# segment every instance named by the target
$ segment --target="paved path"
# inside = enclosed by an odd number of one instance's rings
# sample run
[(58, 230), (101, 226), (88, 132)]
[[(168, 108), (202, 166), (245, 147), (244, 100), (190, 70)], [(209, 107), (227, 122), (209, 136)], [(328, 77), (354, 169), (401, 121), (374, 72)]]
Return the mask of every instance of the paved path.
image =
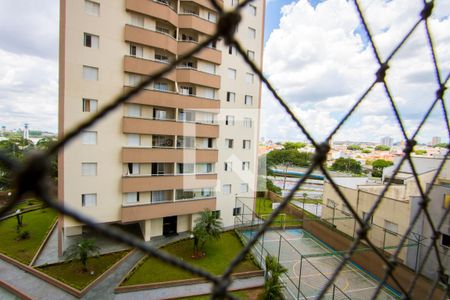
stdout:
[(7, 262), (0, 260), (0, 280), (5, 282), (28, 295), (34, 299), (38, 300), (42, 299), (51, 300), (66, 300), (78, 299), (58, 288), (30, 274)]
[[(114, 299), (119, 300), (138, 300), (161, 299), (175, 299), (183, 297), (192, 296), (210, 293), (212, 287), (210, 283), (204, 283), (200, 284), (195, 284), (175, 287), (171, 287), (148, 290), (139, 291), (120, 294), (116, 294)], [(264, 276), (260, 276), (246, 279), (236, 279), (231, 286), (231, 290), (238, 289), (260, 287), (264, 284)]]

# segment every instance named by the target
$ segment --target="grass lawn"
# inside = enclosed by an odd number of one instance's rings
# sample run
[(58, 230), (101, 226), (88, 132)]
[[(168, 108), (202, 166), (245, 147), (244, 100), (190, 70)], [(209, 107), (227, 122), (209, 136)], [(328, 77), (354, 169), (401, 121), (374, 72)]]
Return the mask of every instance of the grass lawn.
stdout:
[[(87, 262), (88, 272), (82, 272), (82, 266), (79, 260), (76, 260), (68, 262), (43, 266), (36, 268), (39, 270), (54, 278), (59, 280), (79, 290), (83, 289), (107, 270), (114, 264), (126, 255), (130, 251), (129, 250), (97, 256), (99, 257), (90, 257)], [(90, 275), (93, 270), (94, 274)]]
[[(263, 288), (255, 288), (253, 289), (242, 290), (238, 291), (232, 292), (230, 293), (240, 299), (253, 300), (255, 300), (259, 298), (257, 297), (263, 293)], [(212, 297), (209, 295), (205, 295), (201, 296), (196, 296), (190, 297), (180, 298), (180, 300), (208, 300)]]
[[(186, 262), (202, 268), (213, 274), (218, 275), (223, 273), (232, 259), (236, 256), (243, 246), (241, 242), (234, 232), (224, 232), (219, 240), (214, 240), (207, 242), (205, 248), (206, 256), (200, 259), (194, 259), (191, 257), (193, 250), (193, 242), (191, 239), (187, 240), (183, 240), (166, 246), (161, 249), (181, 258)], [(197, 277), (190, 273), (162, 262), (153, 257), (147, 257), (131, 274), (121, 285), (130, 285), (161, 282), (175, 280), (189, 279)], [(259, 269), (249, 257), (237, 266), (234, 272), (241, 272), (257, 270)]]
[[(256, 214), (262, 218), (263, 220), (267, 219), (269, 214), (271, 214), (273, 210), (272, 207), (272, 201), (266, 198), (257, 198), (256, 201)], [(302, 223), (297, 216), (287, 214), (285, 215), (287, 216), (283, 217), (279, 215), (277, 216), (272, 224), (272, 226), (278, 226), (282, 225), (282, 221), (285, 217), (285, 220), (286, 226), (298, 226), (302, 225)]]
[(44, 239), (50, 228), (56, 220), (56, 212), (49, 208), (45, 208), (22, 214), (23, 218), (23, 227), (21, 228), (21, 232), (28, 231), (30, 236), (26, 239), (20, 240), (17, 239), (18, 235), (16, 228), (17, 228), (17, 220), (15, 216), (2, 221), (0, 221), (0, 235), (1, 239), (0, 248), (0, 252), (17, 260), (28, 265), (43, 242)]

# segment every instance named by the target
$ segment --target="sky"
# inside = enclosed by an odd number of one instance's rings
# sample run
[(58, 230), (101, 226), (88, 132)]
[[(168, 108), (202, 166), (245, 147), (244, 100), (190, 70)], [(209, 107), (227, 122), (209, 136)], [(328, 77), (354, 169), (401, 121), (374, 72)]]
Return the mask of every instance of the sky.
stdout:
[[(330, 133), (349, 109), (374, 80), (377, 64), (352, 2), (345, 0), (267, 0), (266, 7), (264, 72), (278, 92), (286, 101), (315, 139), (322, 140)], [(22, 128), (24, 123), (29, 123), (31, 129), (57, 131), (58, 66), (58, 5), (56, 0), (22, 1), (0, 1), (0, 126), (5, 126), (9, 129)], [(417, 126), (421, 117), (433, 100), (437, 85), (430, 53), (427, 47), (424, 26), (420, 25), (403, 47), (393, 58), (386, 77), (407, 131), (410, 135)], [(423, 0), (361, 0), (363, 12), (371, 29), (381, 57), (385, 59), (418, 18)], [(337, 133), (335, 140), (378, 141), (384, 136), (392, 136), (397, 142), (403, 138), (393, 115), (391, 106), (381, 85), (377, 85), (367, 98)], [(263, 88), (262, 101), (261, 136), (277, 141), (306, 139), (267, 90)], [(450, 70), (450, 0), (437, 0), (429, 25), (432, 33), (442, 77), (446, 77)], [(441, 107), (436, 107), (418, 137), (419, 141), (429, 142), (432, 136), (439, 136), (447, 142), (447, 135)]]

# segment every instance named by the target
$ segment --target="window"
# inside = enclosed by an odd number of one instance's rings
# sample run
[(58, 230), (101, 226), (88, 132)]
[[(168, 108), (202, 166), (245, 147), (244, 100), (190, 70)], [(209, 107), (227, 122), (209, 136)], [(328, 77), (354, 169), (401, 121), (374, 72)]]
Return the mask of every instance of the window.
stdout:
[(138, 74), (128, 74), (128, 85), (131, 86), (136, 86), (140, 84), (142, 80), (142, 76)]
[(168, 56), (160, 53), (155, 53), (155, 60), (165, 63), (169, 63), (169, 59)]
[(194, 88), (191, 86), (180, 86), (180, 93), (184, 95), (194, 95)]
[(82, 144), (87, 145), (93, 145), (97, 144), (97, 132), (93, 131), (83, 131), (82, 134)]
[(213, 138), (207, 138), (207, 148), (211, 149), (212, 147), (213, 149)]
[(235, 122), (234, 116), (231, 116), (227, 115), (226, 117), (225, 124), (228, 125), (234, 126)]
[(157, 82), (154, 83), (154, 88), (155, 90), (164, 91), (169, 91), (169, 87), (167, 83)]
[(200, 65), (200, 67), (199, 69), (204, 72), (211, 74), (216, 74), (216, 65), (212, 63), (204, 62)]
[(351, 214), (351, 211), (350, 210), (344, 202), (342, 205), (342, 213), (348, 216), (352, 215)]
[(254, 28), (250, 27), (248, 27), (248, 37), (251, 39), (255, 39), (256, 37), (256, 30)]
[(97, 194), (82, 194), (82, 207), (95, 207), (97, 204)]
[(141, 193), (137, 192), (129, 192), (131, 193), (126, 193), (126, 202), (129, 203), (134, 203), (139, 202), (139, 194)]
[(85, 0), (85, 4), (84, 9), (86, 13), (87, 14), (93, 16), (99, 16), (100, 14), (100, 4), (92, 1), (86, 0)]
[(215, 99), (215, 90), (212, 88), (204, 88), (203, 97), (206, 98), (211, 99)]
[(444, 195), (443, 208), (446, 209), (449, 207), (450, 203), (450, 193), (449, 195), (445, 194), (447, 195)]
[(86, 47), (95, 48), (99, 48), (99, 36), (87, 33), (84, 33), (84, 46)]
[(136, 175), (140, 174), (140, 164), (136, 163), (128, 163), (128, 175)]
[[(370, 218), (369, 222), (368, 223), (370, 226), (373, 222), (373, 214)], [(367, 215), (367, 214), (368, 213), (363, 211), (362, 215), (363, 219), (365, 219)]]
[(234, 92), (227, 92), (227, 100), (225, 101), (230, 102), (235, 102), (235, 96), (236, 96)]
[(237, 6), (239, 4), (239, 0), (231, 0), (231, 6)]
[(237, 51), (235, 47), (233, 45), (229, 45), (228, 49), (228, 53), (231, 55), (237, 55)]
[(127, 134), (127, 146), (140, 146), (140, 135), (138, 134)]
[(140, 117), (141, 115), (141, 106), (137, 104), (128, 104), (127, 107), (127, 115), (130, 117)]
[(170, 32), (169, 28), (166, 27), (160, 24), (157, 24), (155, 28), (157, 32), (163, 33), (166, 34), (170, 34)]
[(249, 95), (245, 95), (244, 104), (247, 105), (253, 105), (253, 97)]
[(213, 218), (216, 219), (220, 219), (220, 215), (221, 211), (219, 210), (215, 210), (217, 211), (212, 211), (211, 213)]
[(178, 174), (194, 174), (195, 166), (193, 163), (179, 163), (177, 164), (178, 170)]
[(333, 210), (336, 206), (336, 202), (330, 199), (327, 199), (327, 203), (326, 206), (330, 208), (333, 208)]
[(252, 119), (250, 118), (244, 118), (244, 122), (243, 123), (244, 127), (249, 128), (253, 127), (252, 126)]
[(131, 24), (135, 26), (144, 27), (144, 16), (139, 14), (132, 14), (131, 17)]
[(250, 170), (250, 163), (249, 161), (245, 161), (243, 162), (242, 163), (242, 169), (243, 171)]
[(98, 101), (93, 99), (82, 98), (82, 111), (85, 112), (95, 112), (97, 111)]
[(256, 16), (257, 12), (257, 10), (256, 6), (252, 5), (248, 5), (247, 8), (250, 15), (255, 16)]
[(246, 73), (246, 75), (245, 79), (246, 83), (254, 83), (254, 74), (252, 73)]
[(251, 143), (251, 141), (249, 140), (243, 140), (243, 149), (248, 149), (246, 150), (250, 149)]
[(83, 66), (83, 79), (86, 80), (97, 81), (98, 79), (98, 75), (99, 69), (95, 67), (85, 66)]
[(232, 162), (225, 162), (224, 165), (224, 171), (228, 172), (232, 171)]
[(231, 79), (235, 80), (236, 78), (236, 69), (228, 68), (228, 78)]
[(200, 174), (212, 173), (213, 171), (212, 163), (199, 163), (201, 164), (197, 164), (197, 173)]
[(130, 55), (132, 56), (141, 57), (142, 59), (143, 55), (143, 47), (141, 46), (131, 44), (130, 47)]
[(241, 214), (241, 207), (235, 207), (237, 208), (233, 208), (233, 216), (236, 216)]
[(214, 124), (214, 114), (212, 113), (205, 113), (204, 116), (204, 123), (213, 124)]
[(227, 147), (227, 148), (232, 149), (233, 147), (233, 139), (225, 139), (225, 143)]
[(216, 14), (212, 13), (213, 12), (208, 11), (208, 20), (211, 22), (215, 23), (217, 22), (217, 18)]
[(441, 234), (441, 244), (440, 242), (441, 246), (442, 246), (450, 248), (450, 235), (449, 235), (442, 233)]
[(156, 107), (153, 111), (153, 118), (157, 120), (164, 120), (168, 119), (167, 112), (167, 111), (159, 109), (156, 109)]
[(181, 109), (178, 112), (178, 118), (180, 121), (189, 122), (195, 122), (195, 112), (191, 111), (188, 111)]
[(153, 203), (164, 202), (165, 200), (165, 192), (163, 191), (155, 191), (151, 192), (151, 202)]
[(386, 221), (385, 219), (384, 226), (386, 230), (387, 231), (391, 233), (396, 234), (398, 233), (398, 224), (391, 222), (387, 220)]
[(223, 187), (223, 194), (231, 194), (231, 184), (224, 184)]
[(194, 137), (188, 136), (179, 136), (177, 140), (177, 148), (194, 148), (195, 142), (195, 141)]
[(96, 176), (97, 174), (97, 163), (82, 163), (82, 171), (81, 169), (82, 176)]
[(245, 193), (249, 191), (249, 187), (247, 183), (244, 183), (240, 184), (240, 191), (241, 193)]
[(256, 59), (255, 58), (255, 52), (250, 50), (247, 50), (247, 56), (252, 60)]

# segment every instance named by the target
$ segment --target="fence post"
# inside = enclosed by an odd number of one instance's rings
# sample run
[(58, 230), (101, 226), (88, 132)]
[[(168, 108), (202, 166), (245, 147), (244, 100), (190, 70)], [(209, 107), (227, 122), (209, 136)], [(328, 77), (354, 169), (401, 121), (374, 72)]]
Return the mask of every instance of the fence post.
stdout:
[[(301, 287), (301, 278), (302, 266), (303, 258), (301, 254), (300, 255), (300, 261), (299, 270), (298, 277), (299, 275), (297, 290), (297, 299), (299, 299)], [(294, 271), (295, 273), (295, 270)]]
[(279, 243), (278, 255), (277, 259), (279, 264), (280, 261), (281, 246), (281, 243), (282, 237), (280, 233)]

